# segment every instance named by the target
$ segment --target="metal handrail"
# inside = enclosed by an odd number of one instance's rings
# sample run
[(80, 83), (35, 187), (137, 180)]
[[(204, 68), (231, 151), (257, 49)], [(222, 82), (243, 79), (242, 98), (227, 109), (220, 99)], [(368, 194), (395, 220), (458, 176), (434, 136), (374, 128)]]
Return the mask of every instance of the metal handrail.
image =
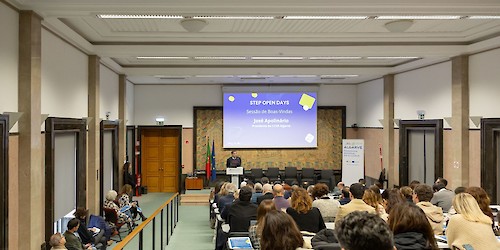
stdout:
[[(178, 221), (179, 193), (175, 193), (172, 197), (163, 204), (148, 218), (139, 225), (128, 235), (112, 249), (114, 250), (121, 250), (133, 239), (139, 234), (139, 249), (143, 249), (143, 230), (151, 221), (153, 224), (152, 236), (153, 246), (153, 250), (155, 243), (155, 221), (158, 214), (160, 214), (160, 218), (161, 226), (160, 228), (161, 232), (161, 249), (163, 249), (163, 211), (167, 206), (167, 228), (166, 226), (167, 234), (167, 246), (169, 241), (169, 235), (172, 235), (174, 229)], [(174, 209), (171, 205), (175, 199), (175, 219), (174, 216)], [(168, 212), (170, 212), (170, 217), (172, 220), (168, 226), (168, 219), (169, 217)], [(169, 231), (169, 226), (171, 227)]]

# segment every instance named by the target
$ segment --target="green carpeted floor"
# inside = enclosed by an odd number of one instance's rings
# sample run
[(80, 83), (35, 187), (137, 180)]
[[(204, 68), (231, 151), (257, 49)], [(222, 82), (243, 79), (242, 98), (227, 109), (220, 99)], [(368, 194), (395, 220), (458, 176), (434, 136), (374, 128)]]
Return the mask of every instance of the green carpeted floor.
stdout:
[(214, 230), (209, 227), (209, 210), (208, 206), (179, 206), (179, 221), (169, 244), (165, 249), (172, 250), (178, 250), (182, 249), (191, 250), (210, 250), (215, 248), (215, 244), (212, 241), (214, 234)]
[[(207, 250), (214, 249), (215, 243), (212, 242), (213, 234), (213, 230), (209, 226), (209, 210), (208, 206), (179, 206), (179, 221), (172, 235), (169, 240), (169, 244), (165, 249), (173, 250), (176, 249), (199, 250)], [(147, 218), (166, 201), (173, 195), (170, 193), (151, 193), (140, 197), (134, 197), (134, 200), (138, 200)], [(152, 250), (152, 222), (145, 227), (143, 234), (143, 249)], [(155, 243), (155, 249), (161, 249), (159, 236), (160, 232), (160, 223), (158, 214), (155, 226), (156, 236)], [(123, 249), (139, 249), (139, 241), (137, 236)], [(112, 250), (116, 243), (107, 248)], [(126, 233), (121, 234), (125, 237)], [(167, 242), (165, 238), (164, 244)]]

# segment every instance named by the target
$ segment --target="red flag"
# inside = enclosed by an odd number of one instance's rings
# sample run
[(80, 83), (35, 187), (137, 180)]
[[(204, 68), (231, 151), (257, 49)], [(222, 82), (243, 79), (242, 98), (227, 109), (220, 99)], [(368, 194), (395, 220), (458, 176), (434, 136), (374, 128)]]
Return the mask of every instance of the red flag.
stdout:
[(207, 146), (206, 163), (206, 172), (207, 180), (210, 180), (211, 170), (211, 156), (210, 147), (209, 138), (207, 141)]

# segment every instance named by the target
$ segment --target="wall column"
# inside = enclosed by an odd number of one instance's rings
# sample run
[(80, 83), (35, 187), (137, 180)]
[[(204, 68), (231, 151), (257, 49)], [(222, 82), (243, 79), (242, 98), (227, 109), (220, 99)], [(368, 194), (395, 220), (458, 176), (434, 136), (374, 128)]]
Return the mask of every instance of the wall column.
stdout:
[[(127, 122), (126, 111), (126, 75), (121, 74), (119, 77), (119, 111), (118, 118), (120, 121), (119, 125), (118, 144), (118, 155), (119, 171), (123, 171), (122, 167), (126, 159), (126, 126)], [(123, 181), (122, 174), (119, 174), (119, 181), (121, 187), (123, 185)]]
[(88, 80), (88, 116), (90, 117), (88, 125), (88, 155), (87, 190), (88, 208), (92, 214), (99, 214), (100, 208), (100, 200), (99, 202), (100, 194), (99, 175), (98, 171), (100, 167), (100, 87), (100, 58), (95, 55), (89, 55)]
[(11, 243), (10, 247), (13, 249), (39, 249), (44, 242), (44, 223), (53, 223), (44, 221), (44, 179), (45, 177), (42, 159), (41, 130), (41, 58), (41, 24), (42, 18), (32, 11), (21, 11), (19, 15), (19, 64), (18, 79), (18, 111), (24, 113), (18, 122), (19, 126), (18, 165), (18, 178), (17, 182), (18, 192), (18, 215), (16, 229), (17, 229), (18, 239), (17, 243)]
[(452, 143), (453, 151), (452, 173), (444, 173), (445, 176), (451, 177), (453, 187), (464, 186), (469, 186), (469, 84), (468, 80), (469, 64), (469, 57), (466, 55), (452, 57)]
[(394, 185), (399, 185), (398, 169), (394, 164), (394, 74), (386, 75), (383, 77), (384, 82), (384, 105), (383, 134), (383, 165), (386, 170), (386, 175), (388, 178), (388, 186), (390, 189)]

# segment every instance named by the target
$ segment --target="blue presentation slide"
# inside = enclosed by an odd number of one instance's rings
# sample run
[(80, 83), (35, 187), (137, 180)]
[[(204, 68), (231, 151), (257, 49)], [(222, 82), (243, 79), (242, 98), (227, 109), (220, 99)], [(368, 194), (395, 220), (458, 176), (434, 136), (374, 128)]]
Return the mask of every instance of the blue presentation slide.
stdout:
[(267, 93), (250, 92), (245, 93), (224, 93), (223, 110), (223, 148), (312, 148), (317, 147), (317, 93), (313, 92)]

